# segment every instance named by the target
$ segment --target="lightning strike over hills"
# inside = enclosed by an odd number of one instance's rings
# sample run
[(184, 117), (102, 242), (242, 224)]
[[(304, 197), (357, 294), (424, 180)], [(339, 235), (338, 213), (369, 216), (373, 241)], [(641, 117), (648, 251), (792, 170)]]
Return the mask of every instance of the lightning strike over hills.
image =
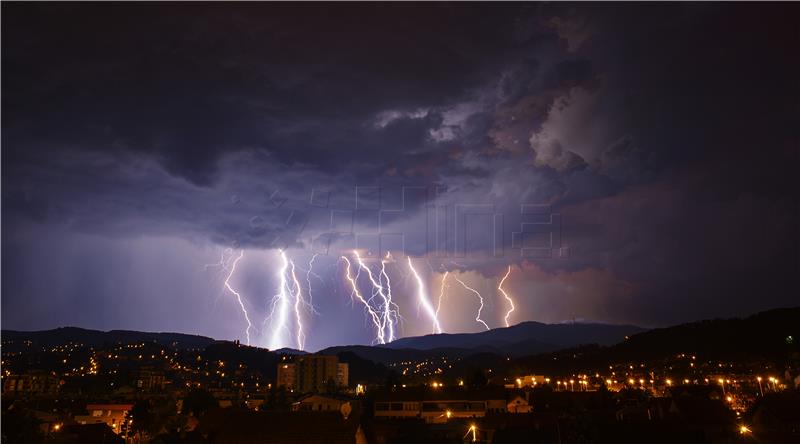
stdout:
[(441, 284), (440, 293), (437, 305), (436, 312), (437, 318), (440, 311), (443, 298), (444, 298), (446, 281), (449, 274), (449, 271), (445, 271), (445, 272), (442, 278)]
[(511, 272), (511, 267), (509, 264), (507, 272), (501, 280), (498, 286), (498, 289), (503, 295), (508, 302), (510, 306), (510, 308), (507, 312), (504, 318), (506, 328), (510, 326), (509, 319), (511, 313), (515, 311), (515, 305), (512, 299), (502, 287), (502, 286), (505, 281), (509, 276)]
[(345, 277), (350, 283), (352, 288), (351, 295), (351, 299), (355, 298), (364, 305), (365, 309), (370, 316), (373, 324), (375, 325), (376, 331), (376, 336), (374, 342), (382, 344), (386, 343), (381, 317), (373, 308), (368, 301), (364, 298), (359, 289), (357, 281), (359, 274), (353, 277), (351, 271), (351, 263), (346, 256), (341, 256), (341, 258), (345, 263)]
[(312, 271), (314, 262), (318, 255), (315, 253), (309, 261), (308, 268), (306, 274), (307, 285), (308, 303), (313, 305), (313, 298), (312, 291), (311, 278), (312, 274), (318, 278), (320, 277)]
[(304, 350), (305, 342), (305, 336), (303, 329), (301, 310), (302, 305), (304, 302), (302, 296), (302, 290), (296, 274), (294, 261), (289, 260), (290, 266), (291, 272), (290, 272), (294, 286), (293, 294), (294, 298), (294, 302), (296, 337), (297, 345), (299, 350)]
[(391, 253), (388, 251), (385, 258), (381, 260), (381, 273), (378, 281), (385, 281), (385, 290), (387, 298), (386, 304), (384, 308), (384, 315), (388, 322), (390, 341), (395, 340), (395, 325), (401, 318), (398, 305), (393, 302), (391, 282), (388, 274), (386, 271), (386, 265), (392, 258)]
[(279, 286), (279, 291), (273, 298), (271, 304), (271, 313), (265, 321), (269, 320), (272, 331), (269, 343), (269, 348), (274, 350), (282, 347), (281, 338), (282, 332), (286, 326), (288, 320), (289, 300), (291, 293), (291, 289), (287, 281), (287, 273), (289, 269), (289, 261), (284, 251), (280, 249), (280, 256), (282, 261), (282, 265), (278, 272)]
[(250, 336), (250, 332), (252, 325), (247, 311), (243, 303), (241, 296), (237, 291), (233, 289), (229, 282), (231, 278), (235, 272), (236, 266), (243, 256), (243, 250), (241, 250), (239, 255), (232, 263), (231, 267), (230, 272), (225, 280), (224, 285), (226, 289), (230, 292), (235, 295), (247, 323), (247, 327), (245, 331), (247, 345), (250, 345), (251, 341)]
[[(388, 253), (386, 259), (381, 260), (381, 270), (376, 280), (371, 270), (363, 260), (357, 251), (353, 251), (360, 268), (366, 271), (368, 277), (373, 287), (372, 297), (369, 300), (370, 304), (376, 295), (381, 297), (382, 302), (377, 309), (381, 312), (381, 331), (386, 341), (390, 342), (396, 339), (394, 326), (399, 315), (397, 307), (392, 301), (390, 280), (385, 268), (387, 260), (392, 257)], [(386, 287), (384, 287), (383, 280), (386, 279)]]
[(419, 302), (433, 322), (433, 332), (438, 334), (443, 332), (440, 325), (437, 314), (427, 297), (424, 284), (420, 276), (413, 266), (410, 256), (407, 256), (409, 270), (413, 273), (416, 280), (418, 289), (418, 298)]
[(483, 325), (487, 330), (491, 330), (488, 324), (481, 319), (481, 313), (484, 307), (484, 301), (481, 295), (478, 291), (473, 288), (469, 286), (457, 277), (453, 276), (463, 287), (472, 292), (476, 294), (478, 298), (480, 303), (475, 320)]

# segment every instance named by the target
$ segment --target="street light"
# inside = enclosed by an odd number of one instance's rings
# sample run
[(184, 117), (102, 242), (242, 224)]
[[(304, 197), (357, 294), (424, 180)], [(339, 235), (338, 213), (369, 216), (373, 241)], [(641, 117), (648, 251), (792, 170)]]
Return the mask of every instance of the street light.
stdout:
[(763, 397), (763, 390), (761, 382), (762, 381), (762, 377), (759, 376), (755, 379), (757, 379), (759, 387), (759, 389), (761, 397)]
[(741, 425), (739, 429), (740, 434), (746, 434), (751, 433), (751, 429), (748, 427), (744, 425)]
[(465, 437), (471, 433), (472, 433), (472, 442), (476, 442), (477, 441), (476, 430), (477, 432), (477, 427), (473, 424), (472, 426), (471, 424), (466, 435), (465, 436)]
[(725, 382), (724, 380), (720, 378), (718, 381), (722, 387), (723, 395), (725, 395)]

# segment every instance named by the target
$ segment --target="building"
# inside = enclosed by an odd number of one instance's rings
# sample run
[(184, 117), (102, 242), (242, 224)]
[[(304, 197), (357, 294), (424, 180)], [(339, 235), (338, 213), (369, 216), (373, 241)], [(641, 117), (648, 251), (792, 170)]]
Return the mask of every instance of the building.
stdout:
[(532, 411), (532, 407), (529, 403), (527, 399), (522, 396), (516, 396), (508, 403), (506, 408), (509, 413), (529, 413)]
[(278, 365), (277, 376), (277, 385), (285, 387), (288, 389), (293, 389), (296, 385), (296, 367), (294, 363), (283, 362)]
[(312, 394), (303, 397), (292, 404), (292, 411), (342, 411), (343, 406), (346, 405), (352, 410), (352, 400), (348, 398), (339, 396), (329, 396), (316, 394)]
[(25, 395), (29, 394), (46, 395), (55, 395), (58, 391), (60, 387), (60, 380), (54, 374), (42, 371), (32, 371), (28, 373), (19, 375), (10, 375), (3, 378), (3, 395)]
[(145, 366), (138, 370), (136, 377), (136, 388), (146, 391), (159, 391), (163, 390), (166, 382), (165, 375), (163, 371), (155, 369), (149, 366)]
[(110, 427), (116, 433), (120, 433), (122, 424), (125, 419), (126, 414), (132, 409), (133, 404), (90, 404), (86, 406), (87, 415), (77, 415), (73, 418), (77, 423), (83, 425), (104, 423)]
[(311, 355), (296, 356), (293, 362), (282, 362), (278, 364), (277, 384), (302, 393), (313, 392), (326, 392), (331, 388), (348, 387), (349, 369), (348, 364), (338, 362), (337, 356)]
[(516, 382), (518, 387), (532, 387), (538, 385), (546, 384), (550, 380), (543, 375), (528, 375), (518, 379)]
[(443, 423), (451, 419), (484, 417), (489, 413), (507, 413), (509, 403), (507, 399), (508, 393), (502, 389), (466, 390), (462, 388), (450, 389), (419, 387), (415, 387), (386, 393), (378, 394), (374, 406), (374, 413), (376, 418), (420, 418), (429, 423)]

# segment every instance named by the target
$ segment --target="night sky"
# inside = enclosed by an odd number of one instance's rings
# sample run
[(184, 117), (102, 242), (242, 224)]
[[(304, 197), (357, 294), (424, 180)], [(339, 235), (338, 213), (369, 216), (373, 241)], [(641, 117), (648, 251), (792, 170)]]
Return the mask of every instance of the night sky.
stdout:
[[(227, 276), (252, 320), (252, 344), (268, 347), (276, 319), (268, 316), (280, 285), (281, 249), (294, 264), (304, 295), (310, 286), (313, 307), (299, 306), (309, 351), (332, 345), (375, 342), (373, 328), (345, 278), (345, 261), (357, 247), (377, 277), (383, 256), (401, 320), (398, 337), (430, 333), (433, 329), (405, 254), (410, 257), (431, 302), (437, 304), (444, 272), (449, 272), (439, 316), (446, 332), (476, 332), (485, 329), (475, 318), (479, 300), (454, 277), (477, 290), (486, 301), (481, 317), (491, 327), (503, 327), (508, 305), (496, 286), (511, 266), (504, 288), (516, 303), (510, 323), (584, 321), (660, 326), (706, 318), (736, 316), (798, 303), (800, 276), (800, 210), (797, 191), (800, 144), (800, 7), (796, 4), (280, 4), (28, 4), (2, 3), (2, 329), (36, 330), (70, 325), (88, 328), (186, 332), (244, 341), (245, 318), (234, 295), (224, 287)], [(293, 306), (278, 345), (295, 347)], [(362, 272), (358, 288), (369, 296), (372, 287)]]

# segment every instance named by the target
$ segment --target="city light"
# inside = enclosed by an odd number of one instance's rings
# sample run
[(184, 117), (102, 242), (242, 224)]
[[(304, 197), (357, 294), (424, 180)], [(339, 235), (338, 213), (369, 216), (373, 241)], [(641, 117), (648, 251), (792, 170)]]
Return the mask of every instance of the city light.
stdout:
[(751, 433), (751, 429), (748, 427), (744, 425), (741, 425), (739, 429), (739, 433), (742, 434), (747, 434)]

